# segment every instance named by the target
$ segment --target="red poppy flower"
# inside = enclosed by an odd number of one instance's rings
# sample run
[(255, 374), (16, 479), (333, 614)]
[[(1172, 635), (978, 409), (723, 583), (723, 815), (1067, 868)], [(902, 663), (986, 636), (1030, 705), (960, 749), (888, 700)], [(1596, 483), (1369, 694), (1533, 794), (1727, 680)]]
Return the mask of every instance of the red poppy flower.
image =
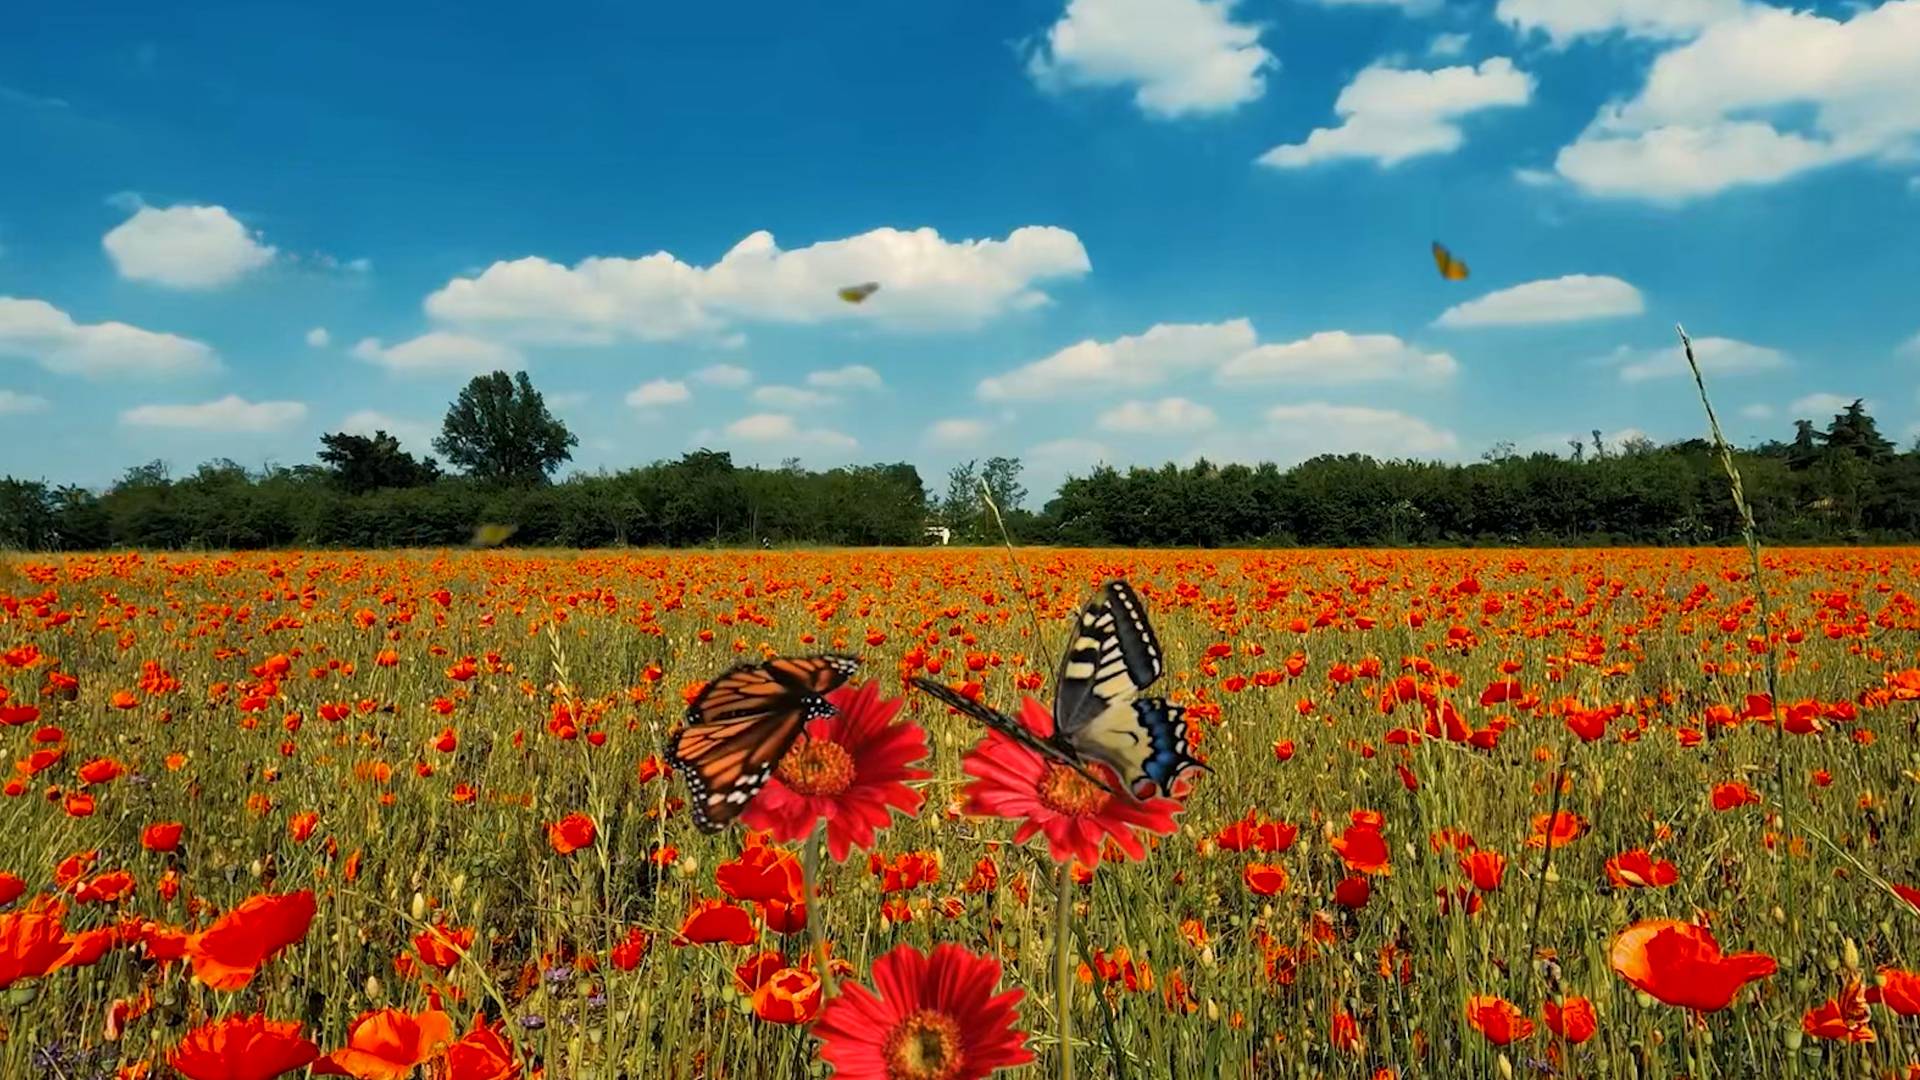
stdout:
[(433, 1073), (437, 1080), (519, 1080), (523, 1070), (511, 1042), (502, 1034), (499, 1025), (488, 1025), (477, 1014), (468, 1033), (447, 1047), (441, 1071)]
[(1335, 886), (1334, 895), (1335, 902), (1347, 908), (1356, 910), (1365, 906), (1370, 899), (1371, 889), (1370, 882), (1363, 876), (1351, 876), (1342, 880)]
[(1286, 889), (1288, 882), (1288, 876), (1284, 867), (1276, 864), (1254, 862), (1246, 865), (1243, 870), (1243, 878), (1248, 888), (1257, 895), (1272, 895)]
[(1585, 997), (1572, 997), (1559, 1002), (1548, 1001), (1544, 1007), (1544, 1019), (1549, 1029), (1570, 1044), (1578, 1045), (1590, 1039), (1597, 1031), (1597, 1019), (1593, 1003)]
[(472, 927), (456, 929), (448, 927), (443, 923), (438, 923), (413, 936), (412, 943), (416, 954), (421, 962), (434, 969), (443, 972), (450, 970), (470, 948), (475, 938), (475, 931)]
[(1469, 1024), (1495, 1045), (1502, 1046), (1531, 1037), (1535, 1030), (1535, 1024), (1514, 1005), (1500, 996), (1478, 995), (1468, 999), (1466, 1011)]
[(1637, 849), (1611, 857), (1605, 864), (1605, 870), (1612, 885), (1617, 888), (1662, 888), (1670, 886), (1677, 881), (1677, 868), (1667, 860), (1655, 861), (1645, 849)]
[(74, 892), (76, 903), (114, 903), (132, 894), (136, 887), (135, 878), (126, 870), (115, 870), (97, 876), (85, 882)]
[(1746, 983), (1774, 974), (1778, 966), (1772, 957), (1759, 953), (1722, 954), (1720, 945), (1706, 928), (1673, 920), (1648, 920), (1630, 926), (1615, 939), (1610, 951), (1610, 966), (1628, 983), (1667, 1004), (1708, 1013), (1726, 1008)]
[[(1155, 796), (1140, 802), (1115, 797), (1074, 770), (1045, 759), (998, 732), (991, 732), (965, 756), (962, 769), (974, 779), (965, 790), (964, 813), (1022, 819), (1013, 839), (1021, 844), (1037, 833), (1045, 833), (1053, 860), (1060, 863), (1075, 859), (1089, 869), (1098, 867), (1104, 840), (1110, 838), (1127, 857), (1136, 860), (1146, 857), (1139, 831), (1168, 835), (1177, 827), (1173, 817), (1183, 806), (1175, 800)], [(1040, 738), (1051, 736), (1052, 714), (1037, 701), (1025, 697), (1019, 719)]]
[(0, 906), (4, 906), (16, 900), (26, 892), (25, 881), (12, 873), (0, 872)]
[(183, 824), (175, 822), (157, 823), (146, 826), (142, 833), (141, 844), (144, 849), (155, 852), (171, 852), (177, 850), (183, 831)]
[(615, 968), (622, 971), (632, 971), (637, 967), (648, 951), (652, 940), (651, 935), (636, 926), (630, 929), (626, 937), (610, 950), (609, 957)]
[(1505, 857), (1491, 850), (1480, 850), (1461, 859), (1461, 868), (1467, 875), (1475, 888), (1483, 892), (1490, 892), (1498, 889), (1502, 881), (1507, 864)]
[(1530, 848), (1547, 848), (1550, 839), (1552, 848), (1560, 848), (1585, 834), (1589, 827), (1588, 821), (1580, 815), (1563, 810), (1551, 816), (1551, 828), (1549, 837), (1550, 814), (1535, 815), (1532, 820), (1532, 834), (1527, 841)]
[(418, 1066), (429, 1060), (452, 1039), (452, 1023), (446, 1012), (431, 1008), (418, 1014), (411, 1014), (397, 1008), (385, 1008), (360, 1015), (351, 1025), (347, 1047), (329, 1054), (314, 1064), (313, 1074), (350, 1076), (362, 1080), (407, 1080)]
[(1357, 821), (1332, 841), (1333, 848), (1350, 870), (1370, 875), (1390, 874), (1390, 852), (1378, 825)]
[(302, 1036), (300, 1022), (267, 1020), (262, 1014), (247, 1016), (232, 1016), (211, 1022), (189, 1032), (167, 1056), (168, 1065), (190, 1080), (269, 1080), (302, 1068), (318, 1057), (318, 1047)]
[(876, 830), (887, 826), (894, 810), (911, 817), (919, 811), (923, 797), (906, 782), (929, 779), (932, 772), (912, 766), (928, 757), (925, 729), (909, 722), (892, 723), (904, 703), (902, 698), (881, 699), (878, 680), (858, 686), (844, 685), (826, 697), (837, 713), (811, 721), (803, 735), (781, 760), (773, 776), (741, 816), (750, 828), (770, 830), (779, 841), (788, 842), (808, 836), (823, 817), (827, 824), (827, 848), (831, 858), (842, 862), (853, 848), (868, 849), (874, 844)]
[(65, 908), (42, 897), (33, 901), (23, 910), (0, 915), (0, 990), (22, 979), (43, 977), (60, 967), (69, 949), (64, 923)]
[(821, 1010), (821, 981), (814, 971), (785, 967), (773, 972), (754, 989), (751, 996), (752, 1008), (761, 1019), (778, 1024), (802, 1024), (811, 1022)]
[(558, 855), (566, 856), (593, 844), (597, 834), (593, 820), (587, 814), (575, 812), (547, 826), (549, 844)]
[(1744, 805), (1758, 804), (1763, 800), (1745, 783), (1735, 781), (1718, 784), (1711, 791), (1712, 804), (1717, 811), (1728, 811)]
[(699, 902), (688, 913), (675, 940), (675, 945), (725, 943), (740, 945), (751, 944), (757, 935), (747, 910), (725, 900), (710, 899)]
[(1807, 1035), (1824, 1040), (1854, 1043), (1873, 1043), (1877, 1037), (1871, 1026), (1871, 1019), (1867, 996), (1859, 979), (1850, 977), (1836, 997), (1803, 1014), (1802, 1029)]
[(191, 961), (195, 977), (214, 990), (233, 991), (247, 986), (266, 959), (304, 938), (316, 911), (314, 895), (309, 889), (289, 894), (263, 894), (245, 900), (200, 933), (190, 936), (185, 953)]
[(1920, 973), (1912, 972), (1890, 967), (1881, 967), (1878, 972), (1878, 985), (1867, 991), (1868, 1000), (1877, 1001), (1901, 1016), (1920, 1016)]
[(748, 845), (736, 859), (720, 864), (715, 871), (715, 882), (730, 899), (758, 902), (778, 900), (790, 902), (803, 900), (805, 895), (802, 868), (798, 859), (786, 849), (758, 842), (758, 837), (749, 838)]
[(872, 976), (877, 993), (855, 983), (842, 986), (842, 993), (825, 1007), (814, 1026), (814, 1036), (822, 1041), (820, 1056), (842, 1080), (893, 1080), (900, 1077), (978, 1080), (995, 1071), (1033, 1061), (1016, 1024), (1020, 989), (995, 994), (1001, 975), (1000, 961), (991, 955), (973, 955), (959, 945), (943, 944), (924, 955), (910, 945), (901, 945), (874, 961)]

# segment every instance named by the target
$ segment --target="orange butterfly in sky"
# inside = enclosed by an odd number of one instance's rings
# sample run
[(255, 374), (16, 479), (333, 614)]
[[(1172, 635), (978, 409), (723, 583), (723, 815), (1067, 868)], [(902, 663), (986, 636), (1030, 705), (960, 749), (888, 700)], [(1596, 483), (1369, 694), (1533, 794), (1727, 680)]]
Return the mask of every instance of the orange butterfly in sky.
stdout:
[(881, 288), (877, 282), (866, 282), (860, 284), (848, 286), (838, 290), (839, 297), (846, 302), (857, 304), (862, 302)]
[(1432, 252), (1438, 271), (1443, 278), (1454, 281), (1466, 279), (1469, 275), (1469, 268), (1465, 263), (1454, 256), (1445, 245), (1435, 240), (1432, 245)]

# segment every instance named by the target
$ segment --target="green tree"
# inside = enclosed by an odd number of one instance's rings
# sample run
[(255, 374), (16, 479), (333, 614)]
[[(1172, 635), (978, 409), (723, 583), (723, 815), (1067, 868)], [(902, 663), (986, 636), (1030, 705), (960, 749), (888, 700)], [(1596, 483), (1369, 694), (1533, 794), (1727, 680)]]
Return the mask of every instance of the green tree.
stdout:
[(519, 486), (545, 484), (553, 471), (571, 458), (571, 448), (578, 445), (578, 439), (549, 410), (523, 370), (510, 376), (504, 370), (473, 378), (449, 408), (434, 447), (454, 465), (481, 482)]
[(323, 447), (317, 457), (326, 467), (328, 478), (340, 489), (350, 494), (358, 494), (379, 489), (415, 487), (430, 483), (440, 476), (438, 464), (430, 457), (418, 459), (402, 449), (397, 437), (378, 429), (372, 437), (343, 432), (323, 434), (321, 440)]
[(949, 468), (947, 491), (939, 506), (939, 518), (958, 537), (971, 537), (976, 530), (977, 519), (981, 511), (980, 494), (980, 477), (976, 461), (970, 460)]
[(1019, 459), (1000, 456), (995, 456), (988, 459), (980, 468), (979, 479), (1002, 514), (1007, 515), (1021, 509), (1028, 490), (1019, 482), (1023, 466)]
[(1862, 399), (1855, 399), (1842, 412), (1835, 415), (1827, 430), (1824, 440), (1829, 451), (1846, 453), (1873, 462), (1884, 462), (1895, 454), (1894, 444), (1879, 433), (1872, 417), (1866, 413)]

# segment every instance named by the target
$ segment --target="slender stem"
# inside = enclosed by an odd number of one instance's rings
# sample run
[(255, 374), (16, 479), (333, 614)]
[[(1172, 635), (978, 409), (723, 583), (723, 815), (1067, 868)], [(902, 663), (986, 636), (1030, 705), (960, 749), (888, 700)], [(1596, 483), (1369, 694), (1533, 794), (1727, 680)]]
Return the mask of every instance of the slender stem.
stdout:
[(816, 972), (820, 981), (823, 1001), (836, 996), (837, 990), (832, 970), (817, 886), (817, 877), (821, 861), (820, 857), (826, 829), (826, 822), (824, 818), (818, 821), (803, 850), (803, 872), (806, 907), (806, 924), (814, 952)]
[(1533, 968), (1535, 951), (1554, 844), (1553, 840), (1561, 804), (1562, 791), (1567, 775), (1567, 751), (1563, 747), (1552, 774), (1552, 789), (1549, 813), (1544, 831), (1545, 841), (1529, 925), (1526, 956), (1522, 959), (1530, 972)]
[(1055, 978), (1057, 1021), (1059, 1044), (1059, 1063), (1058, 1076), (1063, 1080), (1073, 1080), (1071, 1007), (1074, 974), (1071, 961), (1072, 951), (1072, 936), (1073, 884), (1070, 861), (1059, 864), (1055, 935)]

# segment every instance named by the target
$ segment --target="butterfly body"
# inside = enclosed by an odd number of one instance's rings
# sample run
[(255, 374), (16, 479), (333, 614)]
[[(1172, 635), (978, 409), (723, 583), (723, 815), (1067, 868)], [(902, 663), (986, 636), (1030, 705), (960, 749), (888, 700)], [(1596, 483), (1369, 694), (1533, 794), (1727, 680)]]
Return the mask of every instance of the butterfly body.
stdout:
[(665, 753), (666, 761), (685, 776), (691, 798), (689, 803), (696, 826), (707, 833), (720, 830), (740, 815), (765, 784), (810, 721), (833, 716), (836, 710), (825, 697), (859, 670), (857, 657), (830, 654), (797, 658), (775, 658), (764, 663), (737, 665), (710, 681), (688, 706), (685, 725), (670, 735)]
[[(916, 678), (913, 685), (1047, 759), (1075, 769), (1104, 788), (1138, 799), (1147, 785), (1166, 795), (1180, 775), (1192, 768), (1207, 768), (1188, 753), (1184, 710), (1161, 699), (1137, 696), (1163, 673), (1162, 653), (1139, 598), (1123, 580), (1110, 581), (1079, 613), (1057, 673), (1052, 732), (1047, 737), (1036, 734), (1019, 721), (960, 694), (933, 680)], [(1088, 767), (1095, 762), (1106, 766), (1120, 781), (1120, 791)]]

